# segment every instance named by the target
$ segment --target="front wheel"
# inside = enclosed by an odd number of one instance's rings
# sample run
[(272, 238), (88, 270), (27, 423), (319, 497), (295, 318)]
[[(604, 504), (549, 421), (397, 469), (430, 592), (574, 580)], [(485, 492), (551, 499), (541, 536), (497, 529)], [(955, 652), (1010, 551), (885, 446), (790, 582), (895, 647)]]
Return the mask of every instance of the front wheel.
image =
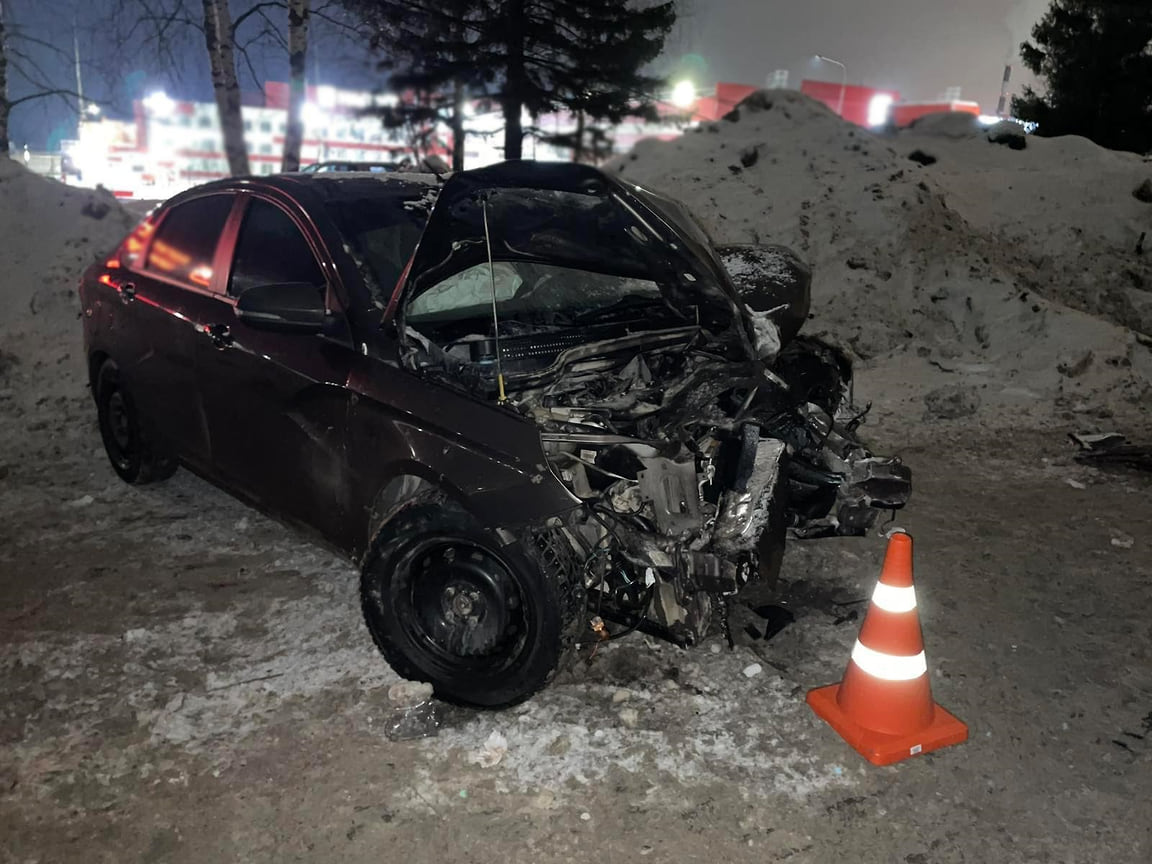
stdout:
[(161, 451), (150, 438), (142, 421), (131, 393), (123, 384), (118, 367), (112, 360), (106, 360), (100, 368), (96, 380), (96, 398), (99, 428), (104, 446), (112, 467), (125, 482), (137, 485), (164, 480), (171, 476), (179, 466), (177, 460)]
[(431, 682), (439, 699), (489, 709), (521, 702), (543, 687), (567, 658), (583, 623), (584, 595), (578, 568), (569, 566), (559, 538), (548, 532), (528, 532), (512, 543), (502, 544), (493, 532), (459, 509), (430, 503), (412, 503), (383, 526), (366, 558), (361, 577), (361, 600), (366, 622), (375, 642), (394, 670), (405, 678)]

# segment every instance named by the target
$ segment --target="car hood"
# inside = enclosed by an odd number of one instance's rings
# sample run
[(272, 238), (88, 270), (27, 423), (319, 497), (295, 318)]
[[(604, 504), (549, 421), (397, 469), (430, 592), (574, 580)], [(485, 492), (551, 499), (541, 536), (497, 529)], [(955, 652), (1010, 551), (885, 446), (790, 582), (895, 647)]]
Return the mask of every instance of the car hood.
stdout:
[(655, 282), (671, 307), (739, 345), (742, 353), (755, 357), (750, 320), (708, 238), (679, 203), (610, 176), (588, 165), (514, 161), (452, 175), (441, 189), (405, 277), (401, 295), (401, 310), (414, 298), (450, 276), (488, 260), (489, 241), (493, 261), (544, 263)]

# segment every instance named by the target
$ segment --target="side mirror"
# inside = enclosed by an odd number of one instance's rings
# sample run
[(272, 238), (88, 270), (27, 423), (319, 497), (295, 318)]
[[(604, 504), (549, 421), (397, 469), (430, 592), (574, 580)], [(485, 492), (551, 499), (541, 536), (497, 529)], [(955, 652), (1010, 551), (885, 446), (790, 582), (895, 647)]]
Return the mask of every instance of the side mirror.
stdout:
[(259, 329), (303, 333), (316, 333), (322, 329), (326, 318), (323, 289), (310, 283), (299, 282), (258, 285), (243, 292), (238, 299), (235, 311), (238, 318), (246, 324)]

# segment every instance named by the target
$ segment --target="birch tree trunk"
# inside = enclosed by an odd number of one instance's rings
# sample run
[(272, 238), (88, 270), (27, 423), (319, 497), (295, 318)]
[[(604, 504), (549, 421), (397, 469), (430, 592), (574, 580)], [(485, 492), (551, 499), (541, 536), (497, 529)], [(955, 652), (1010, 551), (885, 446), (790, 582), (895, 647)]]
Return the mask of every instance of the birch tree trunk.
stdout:
[(300, 156), (303, 134), (302, 111), (305, 99), (305, 77), (309, 7), (309, 0), (288, 0), (288, 29), (290, 88), (288, 118), (283, 149), (282, 170), (286, 172), (298, 171), (300, 167)]
[(250, 174), (248, 158), (244, 139), (241, 109), (241, 97), (235, 63), (231, 15), (227, 0), (203, 0), (204, 32), (210, 62), (213, 87), (223, 139), (224, 148), (231, 176)]
[(7, 60), (5, 50), (5, 25), (3, 0), (0, 0), (0, 158), (7, 158), (9, 154), (8, 120), (10, 111), (10, 104), (8, 99), (7, 80)]
[(453, 140), (451, 171), (458, 172), (464, 170), (465, 148), (465, 141), (466, 133), (464, 125), (465, 115), (465, 87), (460, 79), (456, 78), (452, 83), (453, 89), (453, 111), (451, 119), (451, 124)]

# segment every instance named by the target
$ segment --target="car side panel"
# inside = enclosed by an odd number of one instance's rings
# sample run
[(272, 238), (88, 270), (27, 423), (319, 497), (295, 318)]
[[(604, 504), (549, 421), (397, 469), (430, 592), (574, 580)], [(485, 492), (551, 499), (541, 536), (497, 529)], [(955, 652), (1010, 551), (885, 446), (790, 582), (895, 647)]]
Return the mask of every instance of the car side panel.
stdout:
[(161, 440), (175, 448), (180, 458), (194, 465), (204, 466), (211, 460), (208, 433), (196, 382), (195, 349), (200, 336), (196, 324), (215, 301), (210, 296), (139, 273), (133, 275), (136, 285), (136, 298), (132, 303), (139, 316), (129, 325), (136, 331), (132, 339), (117, 340), (117, 347), (121, 352), (133, 345), (132, 355), (119, 358), (122, 374), (139, 402), (142, 414), (149, 418)]
[(214, 473), (228, 486), (242, 490), (244, 496), (269, 513), (306, 524), (339, 545), (347, 515), (345, 490), (350, 484), (355, 465), (349, 462), (344, 446), (349, 394), (345, 386), (352, 351), (347, 345), (315, 335), (267, 332), (248, 327), (234, 317), (231, 306), (220, 299), (215, 316), (219, 322), (230, 322), (231, 342), (219, 348), (205, 332), (197, 347), (198, 382), (208, 421)]
[(354, 392), (348, 417), (347, 460), (357, 468), (350, 479), (348, 533), (340, 545), (360, 555), (379, 526), (378, 497), (392, 479), (413, 474), (439, 488), (486, 523), (509, 528), (565, 512), (578, 504), (550, 472), (534, 423), (506, 409), (480, 401), (377, 358), (358, 356), (348, 382)]

